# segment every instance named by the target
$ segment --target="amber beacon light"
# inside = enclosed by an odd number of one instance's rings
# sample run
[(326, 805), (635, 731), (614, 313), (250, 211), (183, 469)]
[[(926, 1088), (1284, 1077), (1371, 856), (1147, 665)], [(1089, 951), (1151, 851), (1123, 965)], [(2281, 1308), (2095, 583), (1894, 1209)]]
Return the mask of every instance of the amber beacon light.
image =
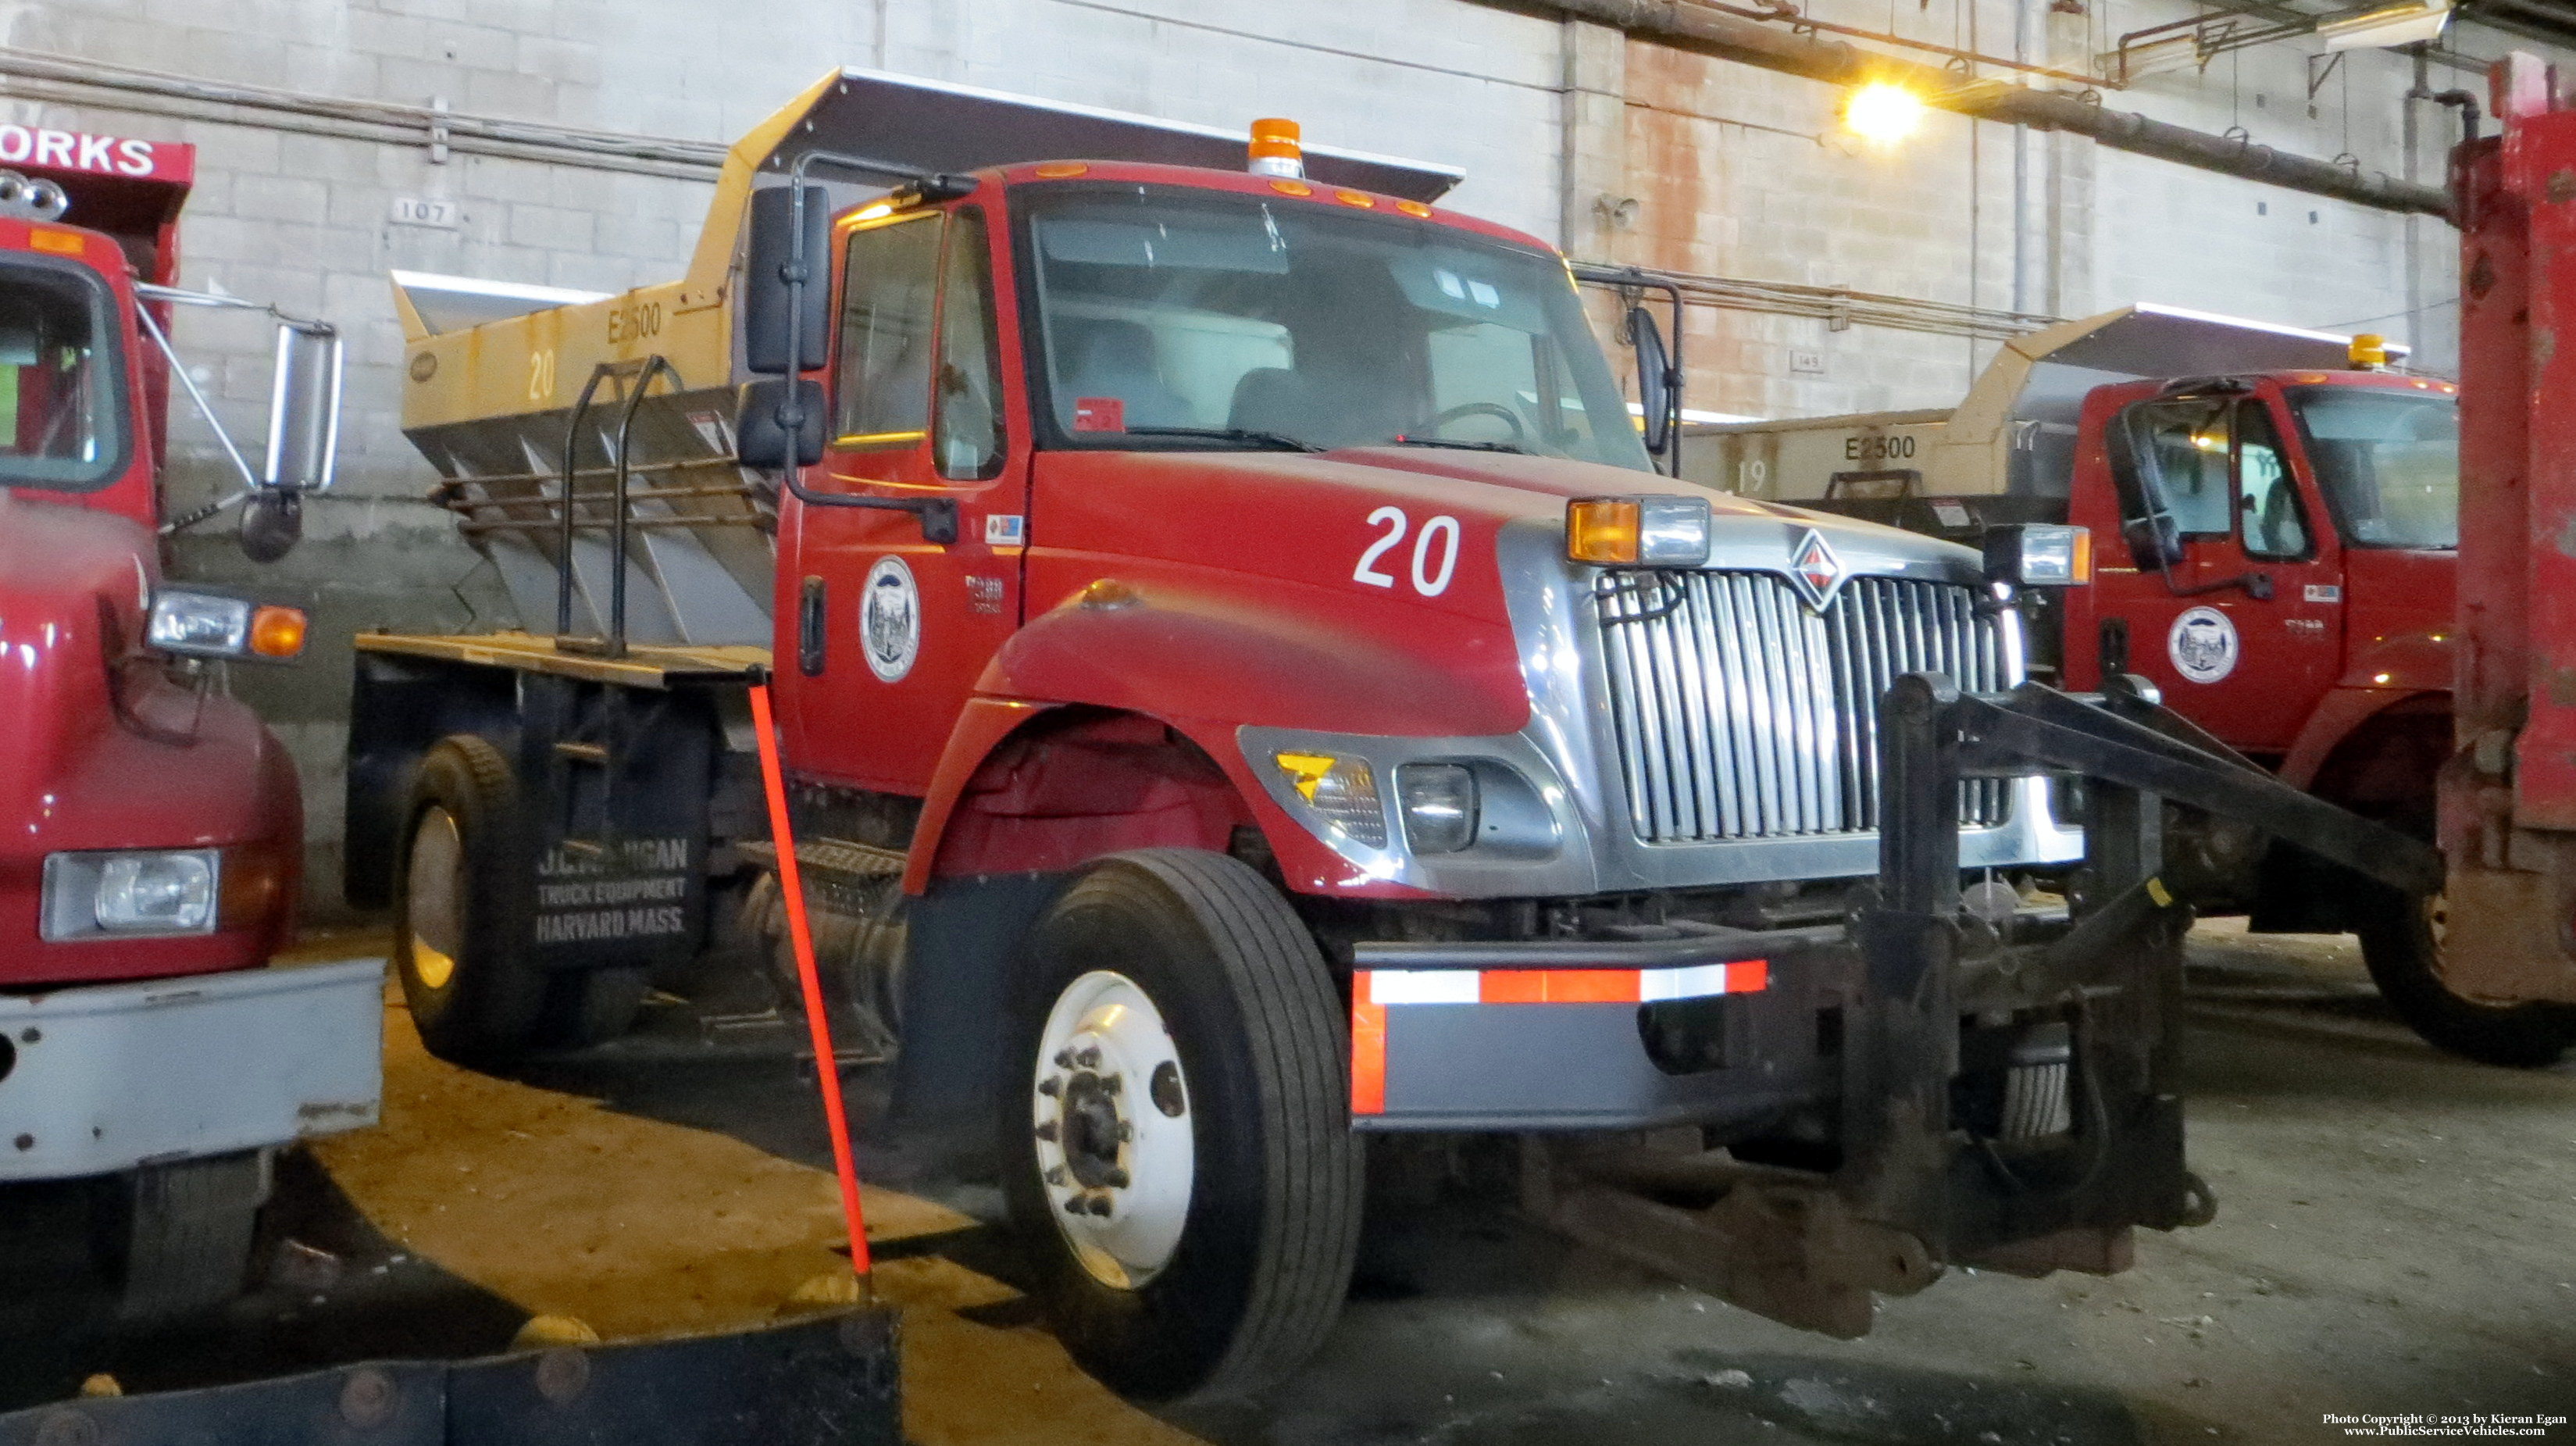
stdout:
[(1248, 150), (1248, 168), (1252, 173), (1287, 178), (1304, 178), (1300, 139), (1301, 131), (1297, 121), (1281, 118), (1265, 118), (1252, 122)]

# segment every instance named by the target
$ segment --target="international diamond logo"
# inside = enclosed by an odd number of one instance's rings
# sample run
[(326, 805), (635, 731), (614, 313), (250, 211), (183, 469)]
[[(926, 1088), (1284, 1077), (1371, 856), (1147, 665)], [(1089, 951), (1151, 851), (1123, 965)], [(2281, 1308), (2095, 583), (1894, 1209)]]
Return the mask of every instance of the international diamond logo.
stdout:
[(1791, 578), (1809, 609), (1822, 614), (1845, 576), (1845, 567), (1820, 532), (1811, 529), (1803, 537), (1793, 552), (1790, 567)]

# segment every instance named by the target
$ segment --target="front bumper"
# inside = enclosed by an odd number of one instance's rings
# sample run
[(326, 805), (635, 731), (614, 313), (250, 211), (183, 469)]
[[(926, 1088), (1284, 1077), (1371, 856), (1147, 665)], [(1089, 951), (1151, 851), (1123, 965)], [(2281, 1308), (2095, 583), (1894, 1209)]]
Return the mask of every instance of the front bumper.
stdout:
[(0, 1182), (114, 1173), (146, 1162), (229, 1153), (360, 1128), (377, 1121), (381, 1097), (382, 961), (367, 959), (0, 996)]
[(1351, 1025), (1353, 1124), (1361, 1130), (1609, 1130), (1751, 1122), (1839, 1094), (1842, 1064), (1816, 1020), (1852, 992), (1859, 959), (1843, 928), (1838, 926), (1756, 932), (1728, 929), (1644, 942), (1361, 943), (1355, 947)]

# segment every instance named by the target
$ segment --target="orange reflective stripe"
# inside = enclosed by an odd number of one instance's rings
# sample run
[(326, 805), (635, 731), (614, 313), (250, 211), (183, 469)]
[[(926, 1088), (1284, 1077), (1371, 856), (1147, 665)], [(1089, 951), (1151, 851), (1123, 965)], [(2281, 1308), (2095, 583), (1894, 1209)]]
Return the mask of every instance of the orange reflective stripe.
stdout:
[(1725, 966), (1725, 988), (1727, 993), (1760, 992), (1767, 989), (1767, 960), (1754, 960), (1729, 962)]
[(1351, 1012), (1351, 1111), (1355, 1116), (1384, 1114), (1386, 1082), (1386, 1007), (1370, 999), (1370, 974), (1364, 970), (1355, 976)]
[(1479, 979), (1478, 1001), (1487, 1004), (1573, 1003), (1635, 1003), (1640, 1001), (1640, 984), (1638, 970), (1486, 970)]

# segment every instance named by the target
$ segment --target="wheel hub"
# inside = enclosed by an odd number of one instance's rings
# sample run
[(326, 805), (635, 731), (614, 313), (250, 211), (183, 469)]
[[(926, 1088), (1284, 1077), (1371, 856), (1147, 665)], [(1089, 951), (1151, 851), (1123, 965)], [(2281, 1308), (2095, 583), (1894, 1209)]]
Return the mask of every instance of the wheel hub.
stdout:
[(407, 946), (413, 974), (430, 990), (443, 989), (454, 975), (461, 936), (463, 847), (457, 823), (445, 808), (433, 805), (424, 811), (415, 829), (406, 886)]
[(1169, 1263), (1185, 1226), (1194, 1183), (1195, 1139), (1176, 1047), (1155, 1004), (1133, 980), (1112, 971), (1094, 971), (1077, 978), (1058, 996), (1040, 1040), (1031, 1102), (1036, 1162), (1055, 1223), (1085, 1271), (1119, 1290), (1139, 1288)]

